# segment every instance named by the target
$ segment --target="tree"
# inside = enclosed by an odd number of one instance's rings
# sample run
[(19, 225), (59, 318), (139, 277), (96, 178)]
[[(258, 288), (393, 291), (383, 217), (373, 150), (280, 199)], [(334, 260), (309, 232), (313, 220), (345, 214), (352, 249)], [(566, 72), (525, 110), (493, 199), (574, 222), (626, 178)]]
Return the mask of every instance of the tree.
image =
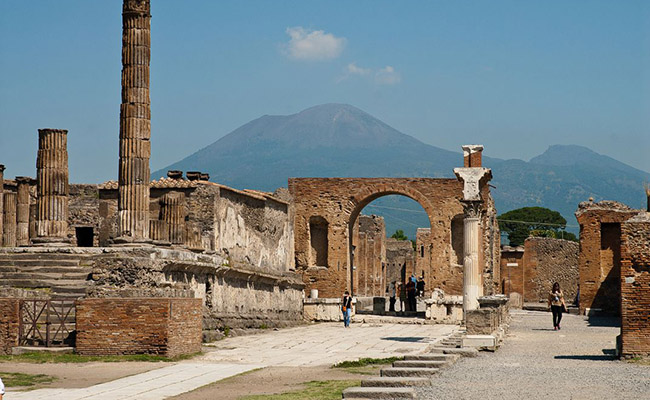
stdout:
[(394, 234), (390, 237), (399, 240), (408, 240), (408, 237), (405, 235), (403, 230), (396, 230)]
[(564, 238), (568, 240), (577, 240), (574, 234), (565, 231), (567, 221), (563, 218), (559, 212), (541, 207), (525, 207), (510, 211), (498, 216), (499, 226), (501, 230), (507, 234), (511, 246), (515, 246), (522, 245), (529, 236), (534, 236), (560, 238)]

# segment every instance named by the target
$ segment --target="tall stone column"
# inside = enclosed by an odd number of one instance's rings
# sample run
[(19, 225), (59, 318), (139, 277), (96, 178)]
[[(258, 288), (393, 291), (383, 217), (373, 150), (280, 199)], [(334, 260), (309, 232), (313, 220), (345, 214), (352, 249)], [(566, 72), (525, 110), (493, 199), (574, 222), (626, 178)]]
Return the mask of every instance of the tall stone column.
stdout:
[(150, 116), (149, 73), (150, 57), (150, 0), (123, 0), (122, 84), (122, 102), (120, 110), (120, 137), (118, 183), (118, 237), (115, 243), (149, 242), (149, 233), (150, 135), (151, 131)]
[(0, 247), (4, 246), (3, 245), (2, 236), (3, 236), (4, 204), (4, 174), (5, 166), (1, 164), (0, 165)]
[(29, 189), (33, 179), (28, 177), (16, 177), (17, 187), (16, 223), (16, 246), (27, 246), (30, 244), (29, 231), (29, 222), (30, 196)]
[(17, 194), (13, 192), (5, 192), (3, 195), (3, 203), (4, 207), (3, 218), (3, 247), (16, 247), (16, 216)]
[(35, 220), (36, 228), (36, 237), (32, 238), (32, 243), (45, 244), (60, 244), (66, 241), (68, 226), (68, 204), (69, 182), (67, 143), (67, 130), (53, 129), (39, 129), (39, 147), (37, 157), (37, 183), (36, 216)]
[(454, 173), (463, 184), (464, 233), (463, 268), (464, 277), (463, 282), (463, 305), (464, 317), (468, 311), (479, 309), (478, 297), (483, 295), (483, 288), (481, 276), (481, 265), (479, 265), (479, 252), (481, 247), (480, 226), (483, 204), (481, 197), (481, 189), (492, 178), (491, 170), (481, 166), (481, 153), (483, 149), (483, 145), (463, 145), (465, 168), (454, 168)]
[(169, 239), (172, 244), (181, 245), (184, 243), (185, 225), (184, 198), (184, 193), (166, 193), (161, 199), (161, 219), (167, 223), (169, 227)]

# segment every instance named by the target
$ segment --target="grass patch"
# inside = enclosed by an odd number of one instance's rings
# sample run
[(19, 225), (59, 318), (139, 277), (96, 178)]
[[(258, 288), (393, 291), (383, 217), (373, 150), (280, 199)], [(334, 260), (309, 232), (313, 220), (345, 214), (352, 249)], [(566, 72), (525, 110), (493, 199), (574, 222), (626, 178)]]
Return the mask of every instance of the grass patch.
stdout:
[(332, 368), (355, 368), (368, 366), (373, 365), (380, 365), (391, 364), (396, 361), (403, 360), (403, 357), (390, 357), (388, 358), (361, 358), (357, 360), (353, 361), (344, 361), (333, 365)]
[(642, 357), (634, 357), (628, 360), (626, 360), (630, 363), (632, 363), (640, 365), (645, 365), (650, 366), (650, 358)]
[(342, 396), (342, 391), (347, 388), (360, 385), (360, 380), (330, 380), (326, 381), (311, 381), (305, 383), (305, 388), (300, 390), (287, 392), (279, 394), (267, 395), (253, 395), (241, 397), (240, 400), (302, 400), (306, 399), (315, 400), (340, 400)]
[(7, 387), (26, 387), (33, 386), (38, 384), (47, 383), (54, 381), (55, 379), (54, 377), (42, 374), (36, 374), (36, 375), (20, 373), (12, 373), (0, 372), (0, 376)]
[(50, 353), (34, 352), (17, 355), (6, 355), (0, 356), (0, 362), (14, 362), (37, 363), (75, 363), (100, 362), (173, 362), (190, 359), (202, 353), (199, 353), (178, 356), (169, 358), (162, 356), (142, 354), (134, 355), (104, 356), (86, 356), (72, 353), (70, 354), (60, 354)]

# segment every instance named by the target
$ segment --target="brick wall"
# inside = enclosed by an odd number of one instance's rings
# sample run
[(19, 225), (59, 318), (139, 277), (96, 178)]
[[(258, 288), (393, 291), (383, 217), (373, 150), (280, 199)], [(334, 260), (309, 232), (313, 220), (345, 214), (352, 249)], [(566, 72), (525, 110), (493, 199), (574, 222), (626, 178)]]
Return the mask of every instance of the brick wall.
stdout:
[(0, 354), (6, 355), (11, 354), (12, 349), (14, 346), (18, 346), (19, 330), (19, 308), (20, 300), (15, 298), (0, 298)]
[(558, 282), (564, 294), (566, 303), (569, 304), (573, 302), (576, 296), (579, 278), (578, 263), (579, 243), (560, 239), (535, 237), (526, 239), (524, 246), (523, 262), (524, 268), (524, 301), (531, 302), (546, 301), (546, 300), (554, 282)]
[(580, 312), (584, 313), (587, 308), (598, 309), (613, 314), (618, 314), (620, 310), (620, 242), (614, 232), (618, 230), (620, 233), (620, 224), (639, 213), (639, 210), (634, 210), (621, 203), (610, 201), (595, 202), (581, 202), (575, 214), (580, 226), (579, 274), (580, 292)]
[(510, 295), (512, 293), (517, 293), (523, 297), (524, 285), (524, 265), (523, 261), (524, 251), (524, 247), (520, 246), (516, 247), (504, 246), (501, 251), (500, 267), (501, 271), (501, 279), (500, 286), (502, 294)]
[(650, 356), (650, 213), (643, 212), (624, 223), (621, 228), (621, 328), (621, 353), (623, 357), (642, 356)]
[[(455, 179), (411, 178), (297, 178), (289, 180), (289, 189), (295, 201), (295, 241), (296, 271), (302, 274), (307, 290), (318, 289), (320, 297), (339, 297), (344, 290), (350, 288), (350, 280), (348, 243), (350, 223), (355, 221), (362, 209), (372, 201), (384, 195), (399, 194), (412, 198), (422, 206), (429, 216), (431, 231), (428, 239), (432, 250), (426, 255), (431, 258), (427, 264), (430, 269), (423, 271), (428, 279), (427, 288), (439, 287), (449, 294), (462, 294), (462, 268), (457, 265), (457, 255), (452, 251), (452, 219), (464, 211), (461, 203), (463, 184)], [(487, 184), (481, 194), (484, 200), (485, 216), (482, 222), (483, 244), (479, 250), (479, 258), (484, 266), (483, 275), (486, 293), (493, 293), (492, 274), (498, 275), (498, 228), (490, 229), (491, 224), (496, 226), (493, 216), (496, 212), (493, 208)], [(327, 266), (310, 265), (310, 251), (309, 220), (315, 216), (322, 217), (328, 224), (328, 258)], [(497, 248), (496, 255), (489, 245), (495, 243)], [(487, 238), (496, 232), (497, 238)]]
[(77, 329), (76, 350), (79, 354), (90, 355), (154, 354), (172, 357), (177, 355), (197, 352), (201, 351), (202, 325), (202, 307), (200, 299), (184, 298), (88, 298), (77, 301), (76, 324)]

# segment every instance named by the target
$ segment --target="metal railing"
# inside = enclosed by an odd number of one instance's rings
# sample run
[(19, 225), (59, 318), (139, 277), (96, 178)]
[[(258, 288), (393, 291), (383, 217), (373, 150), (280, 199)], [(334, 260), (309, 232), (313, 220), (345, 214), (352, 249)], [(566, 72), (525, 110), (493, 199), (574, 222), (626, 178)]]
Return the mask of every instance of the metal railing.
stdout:
[(20, 301), (19, 346), (38, 346), (51, 347), (74, 346), (75, 330), (75, 308), (74, 301), (58, 300), (26, 299)]

